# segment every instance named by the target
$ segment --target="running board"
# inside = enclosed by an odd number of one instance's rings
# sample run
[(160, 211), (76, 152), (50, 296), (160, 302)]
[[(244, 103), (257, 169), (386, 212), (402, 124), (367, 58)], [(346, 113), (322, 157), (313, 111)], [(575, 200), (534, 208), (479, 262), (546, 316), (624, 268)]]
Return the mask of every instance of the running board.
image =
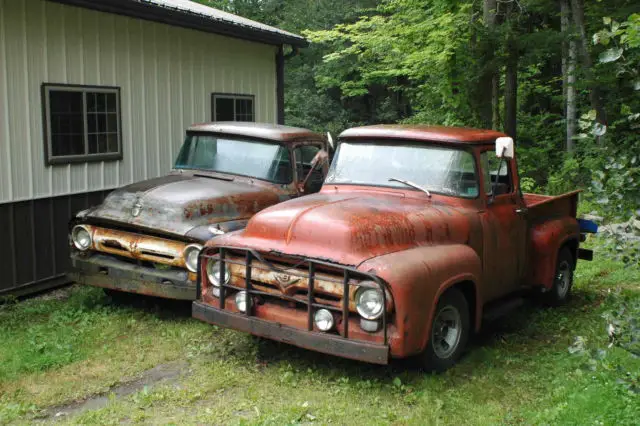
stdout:
[(501, 317), (520, 307), (524, 304), (524, 299), (520, 297), (516, 297), (498, 301), (491, 304), (483, 310), (483, 321), (491, 321)]

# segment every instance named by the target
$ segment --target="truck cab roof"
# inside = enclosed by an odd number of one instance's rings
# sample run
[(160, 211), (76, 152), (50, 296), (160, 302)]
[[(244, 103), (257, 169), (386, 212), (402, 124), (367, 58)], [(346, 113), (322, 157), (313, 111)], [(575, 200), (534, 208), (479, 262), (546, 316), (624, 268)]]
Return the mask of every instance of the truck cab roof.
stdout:
[(373, 125), (369, 126), (358, 127), (349, 129), (340, 134), (339, 138), (349, 140), (349, 142), (356, 142), (359, 140), (367, 140), (367, 141), (384, 139), (385, 140), (403, 142), (407, 140), (414, 141), (418, 143), (423, 142), (427, 143), (431, 142), (461, 144), (473, 144), (478, 145), (492, 143), (499, 137), (507, 136), (504, 133), (492, 130), (458, 127), (431, 126), (423, 125)]
[(187, 129), (187, 132), (198, 132), (213, 133), (242, 136), (269, 140), (286, 144), (298, 142), (302, 140), (324, 142), (323, 136), (307, 129), (266, 123), (244, 122), (213, 122), (207, 123), (194, 124)]

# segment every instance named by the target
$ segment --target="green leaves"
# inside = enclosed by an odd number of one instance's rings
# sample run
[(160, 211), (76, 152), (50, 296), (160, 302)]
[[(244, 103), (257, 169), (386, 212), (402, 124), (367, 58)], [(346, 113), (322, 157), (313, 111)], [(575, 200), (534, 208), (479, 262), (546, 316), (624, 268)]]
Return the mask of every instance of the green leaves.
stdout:
[(599, 59), (600, 63), (607, 63), (617, 61), (623, 55), (624, 51), (623, 49), (618, 47), (614, 47), (607, 50), (603, 52), (599, 55)]

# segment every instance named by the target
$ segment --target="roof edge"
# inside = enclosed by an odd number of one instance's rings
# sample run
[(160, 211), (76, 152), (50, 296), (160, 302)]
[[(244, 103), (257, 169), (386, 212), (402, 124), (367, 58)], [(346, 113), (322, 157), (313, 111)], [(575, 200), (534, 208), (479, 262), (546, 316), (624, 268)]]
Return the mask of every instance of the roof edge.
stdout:
[(299, 47), (305, 47), (310, 44), (304, 37), (276, 33), (228, 21), (216, 20), (197, 13), (184, 10), (165, 7), (142, 1), (122, 0), (102, 0), (98, 2), (94, 0), (47, 0), (52, 2), (124, 16), (185, 28), (236, 38), (273, 45), (281, 45), (286, 44)]

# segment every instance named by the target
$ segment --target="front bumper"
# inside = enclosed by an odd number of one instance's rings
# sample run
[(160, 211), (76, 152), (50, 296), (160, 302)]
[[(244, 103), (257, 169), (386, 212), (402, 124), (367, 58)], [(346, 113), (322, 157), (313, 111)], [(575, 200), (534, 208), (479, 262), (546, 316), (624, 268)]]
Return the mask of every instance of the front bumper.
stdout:
[(193, 317), (208, 323), (246, 332), (251, 334), (332, 355), (377, 364), (389, 364), (389, 346), (345, 339), (339, 336), (303, 330), (295, 328), (275, 322), (267, 321), (251, 316), (222, 310), (197, 301), (192, 306)]
[(72, 270), (68, 275), (71, 280), (82, 284), (144, 295), (181, 300), (196, 300), (196, 282), (189, 279), (188, 271), (166, 271), (135, 265), (111, 256), (96, 253), (87, 255), (74, 253), (71, 256)]

